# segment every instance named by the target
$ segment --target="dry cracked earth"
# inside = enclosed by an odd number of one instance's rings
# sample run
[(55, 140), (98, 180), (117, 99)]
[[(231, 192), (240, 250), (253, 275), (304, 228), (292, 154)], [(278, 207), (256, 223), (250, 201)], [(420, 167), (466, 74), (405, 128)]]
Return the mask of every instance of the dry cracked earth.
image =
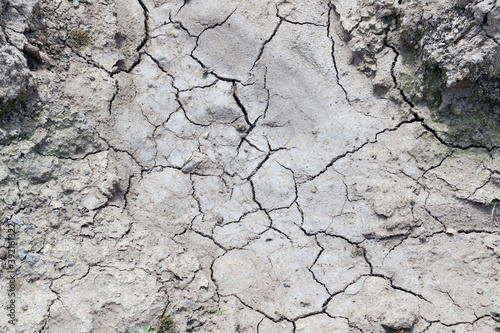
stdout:
[[(455, 9), (456, 2), (311, 0), (87, 0), (74, 7), (70, 0), (2, 0), (0, 44), (2, 113), (0, 127), (0, 211), (2, 220), (0, 332), (137, 332), (148, 324), (158, 328), (158, 316), (169, 315), (176, 323), (175, 332), (313, 332), (495, 332), (495, 319), (490, 307), (500, 307), (500, 217), (495, 208), (500, 198), (500, 151), (497, 144), (448, 140), (446, 124), (433, 121), (431, 108), (413, 100), (404, 83), (409, 66), (394, 36), (408, 27), (434, 21), (445, 43), (435, 43), (428, 37), (428, 56), (445, 65), (447, 88), (469, 76), (471, 70), (499, 54), (500, 3), (493, 1), (461, 1), (462, 13)], [(14, 268), (9, 268), (12, 248), (8, 229), (16, 226)], [(7, 310), (12, 298), (16, 305), (14, 323)], [(12, 285), (11, 271), (15, 272), (15, 298), (7, 296)]]

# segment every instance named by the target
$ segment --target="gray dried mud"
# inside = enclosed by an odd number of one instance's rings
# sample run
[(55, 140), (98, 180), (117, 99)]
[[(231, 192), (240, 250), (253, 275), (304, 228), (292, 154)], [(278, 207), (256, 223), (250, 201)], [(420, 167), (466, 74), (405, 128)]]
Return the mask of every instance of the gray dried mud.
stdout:
[[(148, 324), (158, 327), (158, 316), (169, 315), (176, 321), (176, 332), (494, 332), (495, 320), (490, 307), (500, 308), (500, 207), (500, 154), (499, 145), (500, 1), (421, 1), (273, 0), (95, 0), (81, 1), (76, 9), (70, 0), (0, 0), (0, 199), (1, 227), (0, 332), (137, 332)], [(15, 298), (7, 297), (12, 285), (8, 229), (16, 226)], [(15, 326), (6, 314), (12, 298), (16, 305)]]

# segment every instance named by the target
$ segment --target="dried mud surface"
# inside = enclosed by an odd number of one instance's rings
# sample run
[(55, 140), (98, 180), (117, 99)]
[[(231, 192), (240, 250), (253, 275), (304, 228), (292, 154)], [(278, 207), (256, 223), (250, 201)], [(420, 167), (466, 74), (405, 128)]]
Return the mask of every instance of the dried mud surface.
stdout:
[[(148, 324), (158, 327), (158, 315), (171, 315), (179, 332), (493, 332), (495, 323), (490, 307), (500, 307), (500, 224), (496, 204), (500, 199), (500, 157), (494, 124), (498, 109), (500, 3), (493, 1), (422, 1), (272, 0), (87, 0), (75, 8), (70, 0), (0, 0), (0, 199), (1, 227), (0, 332), (137, 332)], [(488, 100), (487, 125), (459, 126), (456, 121), (474, 101), (465, 98), (473, 92)], [(16, 324), (9, 323), (10, 249), (8, 229), (16, 226), (15, 266)], [(442, 120), (447, 111), (458, 118)]]

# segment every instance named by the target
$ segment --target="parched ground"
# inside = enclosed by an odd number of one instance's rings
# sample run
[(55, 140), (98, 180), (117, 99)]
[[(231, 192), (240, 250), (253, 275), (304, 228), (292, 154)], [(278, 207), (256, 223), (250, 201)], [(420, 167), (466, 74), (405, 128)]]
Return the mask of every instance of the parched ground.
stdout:
[[(0, 208), (4, 246), (0, 250), (3, 266), (0, 288), (0, 332), (137, 332), (148, 324), (158, 328), (158, 316), (170, 316), (176, 323), (176, 332), (300, 332), (494, 332), (495, 322), (491, 307), (500, 308), (500, 206), (500, 151), (496, 144), (452, 142), (445, 137), (446, 125), (431, 119), (432, 110), (410, 101), (403, 81), (409, 70), (391, 36), (405, 21), (397, 22), (396, 10), (411, 9), (416, 3), (402, 1), (376, 6), (365, 1), (289, 0), (82, 0), (76, 9), (70, 1), (1, 1), (3, 96), (17, 96), (24, 91), (37, 97), (19, 102), (20, 108), (5, 104), (0, 115)], [(476, 50), (498, 50), (498, 39), (484, 18), (500, 19), (500, 8), (489, 2), (466, 1), (478, 17)], [(9, 297), (10, 283), (8, 229), (16, 225), (15, 298)], [(15, 326), (11, 324), (6, 307), (15, 299)], [(443, 10), (437, 4), (421, 4), (432, 7), (435, 15)], [(462, 80), (450, 73), (447, 81)]]

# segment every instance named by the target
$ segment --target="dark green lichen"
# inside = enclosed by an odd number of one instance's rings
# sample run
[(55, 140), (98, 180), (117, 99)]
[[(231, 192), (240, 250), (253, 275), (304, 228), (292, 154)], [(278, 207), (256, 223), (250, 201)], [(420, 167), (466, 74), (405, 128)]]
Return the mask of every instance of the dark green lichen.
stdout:
[(90, 37), (88, 32), (84, 30), (78, 29), (74, 29), (69, 35), (69, 41), (71, 46), (76, 48), (80, 48), (84, 47), (88, 45), (90, 41)]
[[(407, 42), (400, 36), (399, 41), (404, 70), (401, 74), (401, 88), (405, 95), (413, 105), (426, 106), (431, 112), (431, 118), (429, 124), (436, 123), (445, 124), (447, 129), (443, 134), (447, 142), (461, 146), (477, 145), (490, 148), (500, 146), (500, 78), (485, 75), (474, 81), (470, 80), (465, 80), (456, 83), (450, 87), (446, 87), (446, 78), (444, 70), (438, 64), (422, 61), (419, 47), (413, 42)], [(480, 68), (475, 71), (481, 73)]]

